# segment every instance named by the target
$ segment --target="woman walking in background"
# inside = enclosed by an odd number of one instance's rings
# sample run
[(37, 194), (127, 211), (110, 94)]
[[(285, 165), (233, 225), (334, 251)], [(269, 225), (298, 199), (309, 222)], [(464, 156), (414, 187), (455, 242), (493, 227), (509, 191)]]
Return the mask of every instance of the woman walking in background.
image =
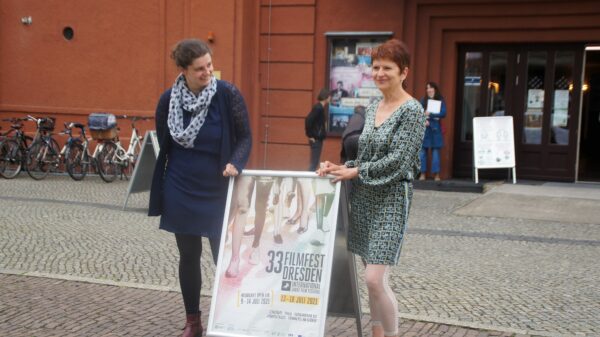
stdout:
[(174, 233), (180, 255), (179, 278), (186, 314), (186, 324), (182, 337), (196, 337), (202, 335), (200, 304), (200, 293), (202, 281), (200, 262), (202, 251), (202, 237), (208, 238), (215, 265), (217, 260), (226, 201), (229, 177), (238, 175), (246, 165), (251, 148), (251, 135), (248, 120), (248, 113), (242, 96), (236, 87), (230, 83), (216, 79), (213, 75), (212, 53), (207, 44), (200, 40), (190, 39), (178, 42), (171, 55), (181, 73), (170, 88), (160, 97), (156, 112), (156, 129), (160, 147), (152, 183), (149, 212), (150, 216), (161, 216), (160, 229)]
[(383, 98), (368, 106), (365, 117), (365, 126), (359, 139), (357, 159), (346, 161), (344, 165), (337, 165), (327, 161), (321, 164), (318, 174), (322, 176), (329, 174), (336, 176), (332, 181), (352, 180), (353, 188), (351, 196), (351, 222), (348, 234), (348, 247), (350, 251), (361, 256), (366, 263), (365, 278), (369, 296), (369, 304), (372, 320), (372, 337), (398, 336), (398, 313), (396, 297), (388, 283), (390, 267), (398, 263), (412, 198), (412, 183), (419, 166), (419, 154), (425, 127), (425, 117), (422, 106), (404, 88), (404, 82), (407, 76), (410, 57), (406, 46), (398, 40), (392, 39), (373, 50), (372, 55), (373, 64), (372, 71), (374, 82), (383, 94)]
[(421, 172), (419, 180), (425, 180), (427, 174), (428, 150), (431, 150), (431, 173), (436, 181), (440, 181), (440, 149), (444, 146), (441, 121), (446, 115), (446, 105), (443, 97), (440, 93), (437, 84), (433, 82), (428, 82), (426, 86), (426, 96), (421, 99), (421, 103), (425, 110), (425, 114), (427, 118), (426, 124), (426, 128), (421, 151), (420, 150)]

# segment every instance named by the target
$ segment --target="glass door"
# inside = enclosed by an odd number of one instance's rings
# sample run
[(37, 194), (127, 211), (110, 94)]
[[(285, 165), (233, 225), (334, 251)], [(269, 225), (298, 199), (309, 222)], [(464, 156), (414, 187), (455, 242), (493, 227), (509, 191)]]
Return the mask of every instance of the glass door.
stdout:
[[(511, 81), (515, 72), (515, 52), (503, 46), (492, 49), (476, 46), (465, 48), (460, 52), (461, 56), (459, 67), (459, 77), (457, 85), (457, 99), (458, 105), (456, 117), (456, 128), (461, 131), (455, 133), (454, 154), (454, 176), (461, 177), (468, 177), (472, 175), (472, 149), (473, 145), (472, 122), (473, 117), (492, 116), (513, 116), (510, 103), (514, 96)], [(486, 170), (480, 172), (480, 176), (485, 179), (501, 175), (506, 178), (506, 170)]]
[(518, 174), (524, 178), (561, 181), (575, 181), (576, 155), (579, 98), (581, 92), (582, 52), (583, 46), (563, 45), (546, 45), (534, 47), (524, 48), (516, 53), (520, 59), (518, 77), (523, 80), (515, 85), (515, 129), (522, 137), (516, 144)]
[[(515, 127), (515, 147), (517, 159), (517, 177), (528, 179), (575, 181), (575, 169), (578, 99), (581, 87), (580, 81), (582, 52), (583, 46), (577, 45), (492, 45), (490, 46), (467, 46), (460, 49), (459, 80), (457, 87), (457, 111), (456, 126), (460, 131), (456, 133), (454, 163), (454, 176), (470, 176), (472, 172), (472, 118), (480, 116), (513, 116)], [(481, 172), (482, 178), (506, 178), (506, 170), (485, 170)]]

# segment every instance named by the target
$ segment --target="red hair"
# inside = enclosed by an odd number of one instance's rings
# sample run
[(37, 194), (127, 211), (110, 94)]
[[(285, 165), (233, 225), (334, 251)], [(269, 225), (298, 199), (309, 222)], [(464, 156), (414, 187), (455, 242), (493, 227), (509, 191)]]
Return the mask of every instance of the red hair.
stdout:
[(410, 65), (410, 54), (406, 45), (401, 41), (397, 39), (390, 39), (381, 45), (372, 50), (371, 56), (372, 60), (380, 59), (388, 59), (392, 61), (397, 64), (401, 72)]

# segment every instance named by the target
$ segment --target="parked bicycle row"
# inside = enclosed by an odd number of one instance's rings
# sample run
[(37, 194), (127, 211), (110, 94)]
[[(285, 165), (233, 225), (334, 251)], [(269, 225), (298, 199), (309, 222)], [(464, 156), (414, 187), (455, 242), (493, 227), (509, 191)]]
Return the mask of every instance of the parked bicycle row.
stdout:
[[(112, 182), (119, 176), (126, 179), (132, 173), (141, 150), (141, 136), (135, 125), (136, 121), (152, 119), (154, 117), (145, 117), (121, 115), (117, 116), (109, 113), (91, 113), (88, 118), (88, 127), (81, 123), (71, 122), (64, 123), (64, 130), (58, 133), (67, 137), (62, 150), (54, 137), (55, 119), (51, 117), (37, 118), (29, 115), (21, 118), (7, 118), (2, 121), (11, 123), (8, 131), (0, 130), (0, 177), (11, 179), (19, 175), (23, 169), (34, 179), (39, 180), (44, 178), (51, 172), (58, 172), (63, 168), (73, 180), (82, 180), (90, 172), (95, 172), (106, 182)], [(117, 119), (127, 119), (131, 121), (132, 133), (127, 150), (122, 146), (118, 133)], [(24, 122), (34, 122), (37, 127), (33, 138), (24, 132)], [(97, 141), (93, 153), (90, 149), (91, 141)], [(90, 132), (91, 138), (86, 134), (86, 130)]]

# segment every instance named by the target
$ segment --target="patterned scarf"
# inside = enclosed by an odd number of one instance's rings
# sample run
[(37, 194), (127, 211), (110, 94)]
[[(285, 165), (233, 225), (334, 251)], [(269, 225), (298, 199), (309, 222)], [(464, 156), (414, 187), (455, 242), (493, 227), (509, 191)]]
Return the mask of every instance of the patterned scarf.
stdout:
[[(202, 90), (198, 96), (189, 90), (185, 83), (185, 77), (181, 73), (177, 78), (172, 88), (169, 107), (168, 122), (168, 126), (172, 137), (177, 143), (186, 148), (193, 148), (196, 137), (200, 129), (204, 123), (208, 112), (208, 108), (213, 97), (216, 92), (217, 82), (215, 76), (211, 77), (210, 83)], [(188, 126), (184, 130), (183, 113), (184, 109), (192, 113), (192, 119)]]

